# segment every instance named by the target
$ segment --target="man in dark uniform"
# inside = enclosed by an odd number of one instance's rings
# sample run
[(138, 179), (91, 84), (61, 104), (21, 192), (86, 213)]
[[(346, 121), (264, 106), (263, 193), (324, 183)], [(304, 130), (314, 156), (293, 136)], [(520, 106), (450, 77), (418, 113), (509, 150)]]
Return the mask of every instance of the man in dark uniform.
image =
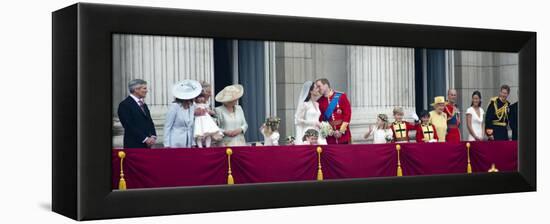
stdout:
[(490, 101), (486, 112), (485, 123), (485, 130), (489, 140), (509, 140), (508, 135), (508, 130), (507, 128), (509, 120), (509, 103), (507, 100), (510, 91), (510, 87), (507, 85), (502, 85), (498, 97), (493, 97)]
[(518, 138), (518, 102), (514, 103), (510, 105), (509, 124), (510, 127), (512, 131), (512, 140), (517, 140)]

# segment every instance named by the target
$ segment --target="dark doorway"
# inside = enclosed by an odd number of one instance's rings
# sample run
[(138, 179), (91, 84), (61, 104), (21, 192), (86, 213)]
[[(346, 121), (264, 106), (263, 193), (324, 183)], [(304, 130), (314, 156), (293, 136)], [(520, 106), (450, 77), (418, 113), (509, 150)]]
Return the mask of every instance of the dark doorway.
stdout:
[(417, 113), (425, 109), (430, 110), (432, 109), (431, 104), (435, 96), (446, 96), (447, 81), (446, 78), (446, 55), (444, 49), (431, 49), (415, 48), (415, 88), (416, 94), (415, 98), (416, 102), (416, 109)]
[[(263, 41), (254, 41), (242, 40), (236, 41), (229, 39), (214, 39), (214, 89), (215, 93), (219, 92), (225, 87), (234, 83), (234, 76), (237, 77), (236, 81), (244, 87), (244, 94), (239, 103), (243, 109), (248, 125), (248, 130), (245, 134), (247, 142), (255, 142), (263, 139), (259, 130), (265, 119), (266, 110), (265, 93), (265, 46)], [(215, 105), (220, 106), (221, 104), (216, 102)]]
[[(214, 39), (214, 94), (218, 93), (225, 87), (232, 84), (234, 66), (233, 47), (233, 40), (227, 39)], [(216, 102), (214, 106), (220, 106), (220, 103)]]

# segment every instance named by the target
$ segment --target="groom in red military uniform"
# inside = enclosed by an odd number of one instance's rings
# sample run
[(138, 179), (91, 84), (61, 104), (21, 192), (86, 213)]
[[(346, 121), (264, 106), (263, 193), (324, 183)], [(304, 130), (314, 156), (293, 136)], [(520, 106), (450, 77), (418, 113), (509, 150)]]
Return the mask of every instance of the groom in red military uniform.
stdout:
[(335, 91), (331, 88), (328, 80), (323, 78), (324, 79), (318, 79), (315, 83), (322, 95), (318, 101), (321, 114), (319, 121), (327, 121), (332, 127), (333, 131), (332, 135), (326, 138), (328, 144), (351, 144), (351, 135), (349, 125), (351, 118), (351, 106), (345, 93)]

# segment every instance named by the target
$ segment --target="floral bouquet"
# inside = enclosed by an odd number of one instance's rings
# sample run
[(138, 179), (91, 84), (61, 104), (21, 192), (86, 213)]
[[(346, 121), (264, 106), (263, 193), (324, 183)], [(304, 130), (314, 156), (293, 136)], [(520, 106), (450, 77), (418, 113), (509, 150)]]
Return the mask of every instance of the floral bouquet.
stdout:
[(326, 138), (326, 137), (331, 135), (333, 131), (332, 127), (328, 122), (324, 121), (320, 123), (320, 132), (319, 130), (320, 135)]
[(389, 143), (393, 140), (393, 136), (391, 134), (387, 134), (385, 137), (386, 142)]
[(294, 145), (295, 143), (295, 137), (293, 136), (288, 136), (286, 139), (288, 145)]

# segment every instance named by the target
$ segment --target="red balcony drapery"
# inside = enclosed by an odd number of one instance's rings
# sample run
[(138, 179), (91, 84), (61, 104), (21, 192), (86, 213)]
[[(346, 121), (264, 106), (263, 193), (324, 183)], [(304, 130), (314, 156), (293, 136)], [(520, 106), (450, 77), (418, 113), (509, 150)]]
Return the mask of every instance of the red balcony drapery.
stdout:
[[(123, 161), (124, 178), (128, 189), (164, 187), (215, 185), (227, 184), (228, 172), (228, 157), (225, 148), (189, 149), (115, 149), (112, 153), (112, 177), (113, 189), (118, 189), (120, 177), (120, 164), (119, 151), (124, 151), (126, 155)], [(230, 157), (232, 174), (235, 184), (317, 180), (318, 168), (318, 159), (317, 146), (260, 146), (256, 147), (231, 147), (232, 153)], [(334, 179), (397, 176), (397, 155), (396, 144), (363, 144), (361, 145), (331, 145), (321, 146), (320, 160), (323, 179)], [(466, 173), (468, 160), (466, 142), (459, 143), (409, 143), (401, 144), (399, 160), (404, 176), (421, 175)], [(471, 142), (470, 159), (473, 172), (487, 172), (493, 164), (501, 172), (517, 172), (517, 141), (495, 141), (493, 142)]]

